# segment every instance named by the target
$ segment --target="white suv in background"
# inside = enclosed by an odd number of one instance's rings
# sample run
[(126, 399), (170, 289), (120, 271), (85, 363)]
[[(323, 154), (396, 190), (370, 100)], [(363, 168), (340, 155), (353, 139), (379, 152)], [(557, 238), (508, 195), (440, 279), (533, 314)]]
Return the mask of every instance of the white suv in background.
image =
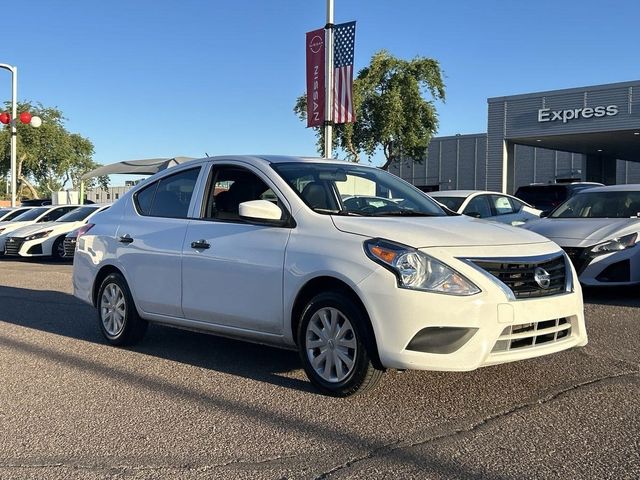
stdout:
[[(306, 374), (320, 390), (341, 397), (371, 388), (387, 368), (461, 371), (549, 354), (587, 343), (581, 291), (569, 259), (555, 243), (525, 230), (444, 212), (436, 202), (404, 181), (380, 169), (332, 160), (268, 156), (232, 156), (194, 160), (155, 175), (126, 194), (110, 209), (93, 217), (94, 228), (78, 238), (73, 278), (75, 296), (97, 307), (98, 324), (106, 340), (115, 345), (132, 344), (143, 337), (148, 321), (279, 346), (298, 349)], [(360, 196), (402, 200), (394, 202), (365, 202), (366, 208), (342, 200)]]

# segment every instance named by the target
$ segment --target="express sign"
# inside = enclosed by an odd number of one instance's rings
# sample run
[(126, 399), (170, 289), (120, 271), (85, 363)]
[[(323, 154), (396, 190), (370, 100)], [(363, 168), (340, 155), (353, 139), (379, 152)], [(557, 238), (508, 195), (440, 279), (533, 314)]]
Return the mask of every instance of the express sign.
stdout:
[(538, 110), (538, 122), (550, 122), (559, 120), (563, 123), (567, 123), (570, 120), (581, 118), (596, 118), (608, 116), (614, 116), (618, 114), (619, 110), (617, 105), (607, 105), (609, 106), (586, 107), (582, 108), (559, 110), (553, 110), (549, 108), (543, 108)]

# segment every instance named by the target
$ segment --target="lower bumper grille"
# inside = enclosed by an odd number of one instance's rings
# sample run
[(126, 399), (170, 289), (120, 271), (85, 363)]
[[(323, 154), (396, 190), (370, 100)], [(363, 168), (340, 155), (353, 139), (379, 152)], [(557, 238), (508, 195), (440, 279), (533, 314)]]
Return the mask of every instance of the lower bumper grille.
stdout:
[(74, 256), (76, 244), (76, 238), (65, 238), (64, 243), (63, 241), (64, 251), (64, 257), (68, 258), (72, 258)]
[(17, 255), (24, 242), (24, 239), (15, 237), (9, 237), (5, 243), (5, 255)]
[(552, 320), (515, 325), (511, 325), (505, 328), (498, 339), (491, 353), (505, 352), (518, 349), (529, 348), (534, 348), (538, 346), (545, 345), (562, 340), (570, 336), (572, 327), (570, 321), (566, 318), (560, 318)]

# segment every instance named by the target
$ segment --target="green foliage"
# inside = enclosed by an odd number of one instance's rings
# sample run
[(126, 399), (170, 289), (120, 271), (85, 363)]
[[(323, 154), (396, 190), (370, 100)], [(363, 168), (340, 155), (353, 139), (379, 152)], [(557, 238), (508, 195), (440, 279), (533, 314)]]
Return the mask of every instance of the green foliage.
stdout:
[[(18, 112), (27, 111), (42, 118), (42, 125), (37, 128), (17, 122), (17, 178), (20, 185), (19, 192), (26, 188), (31, 196), (41, 195), (48, 196), (54, 191), (64, 188), (79, 188), (81, 176), (99, 166), (92, 158), (94, 151), (92, 142), (78, 134), (68, 132), (64, 125), (65, 119), (59, 109), (46, 107), (39, 103), (21, 102), (18, 106)], [(6, 175), (10, 168), (10, 126), (0, 129), (0, 175)], [(87, 188), (96, 183), (108, 184), (108, 179), (102, 178), (95, 181), (88, 181)], [(9, 102), (5, 106), (5, 111), (10, 111), (11, 106)]]
[[(391, 163), (399, 161), (401, 154), (418, 162), (425, 157), (429, 141), (438, 128), (438, 120), (435, 101), (445, 101), (445, 88), (439, 63), (435, 60), (423, 57), (417, 57), (408, 61), (393, 57), (386, 51), (382, 50), (374, 54), (369, 65), (361, 70), (354, 80), (353, 91), (353, 100), (357, 123), (336, 125), (334, 128), (333, 151), (339, 149), (345, 152), (348, 160), (359, 161), (362, 154), (370, 159), (379, 150), (383, 151), (386, 161), (381, 168), (387, 169)], [(297, 98), (294, 108), (294, 112), (301, 120), (306, 121), (306, 95)], [(316, 131), (318, 152), (322, 151), (324, 143), (324, 129), (317, 126)]]

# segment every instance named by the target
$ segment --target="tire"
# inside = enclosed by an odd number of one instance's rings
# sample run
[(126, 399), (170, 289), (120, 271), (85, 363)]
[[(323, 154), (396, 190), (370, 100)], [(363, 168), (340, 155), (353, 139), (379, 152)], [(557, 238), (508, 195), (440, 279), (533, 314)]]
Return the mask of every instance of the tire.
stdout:
[(64, 236), (60, 236), (62, 237), (57, 238), (54, 243), (52, 247), (52, 258), (57, 261), (60, 261), (64, 259)]
[(376, 348), (373, 339), (369, 338), (367, 330), (367, 319), (360, 306), (347, 296), (339, 292), (325, 292), (314, 296), (304, 308), (298, 330), (298, 349), (306, 373), (311, 382), (322, 392), (332, 396), (345, 397), (363, 393), (377, 385), (384, 372), (375, 368), (371, 360), (372, 349)]
[(104, 279), (100, 287), (97, 299), (97, 311), (98, 323), (101, 333), (110, 344), (120, 346), (133, 345), (142, 340), (148, 326), (148, 322), (139, 316), (129, 288), (125, 279), (120, 273), (111, 273)]

